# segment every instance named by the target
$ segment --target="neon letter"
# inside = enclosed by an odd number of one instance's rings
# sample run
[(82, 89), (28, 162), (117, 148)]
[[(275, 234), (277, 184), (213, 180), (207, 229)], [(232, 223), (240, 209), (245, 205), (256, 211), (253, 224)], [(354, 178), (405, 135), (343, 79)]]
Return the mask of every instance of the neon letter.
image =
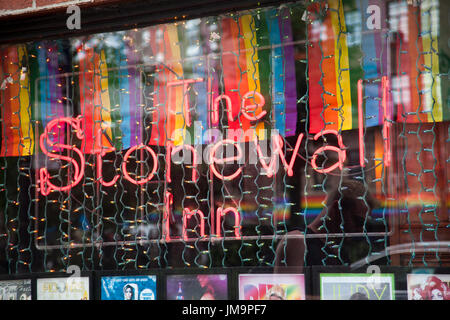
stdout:
[(269, 178), (276, 174), (276, 167), (275, 169), (277, 155), (279, 156), (287, 172), (288, 176), (293, 176), (293, 166), (295, 162), (300, 145), (303, 138), (303, 133), (298, 136), (289, 164), (287, 162), (284, 154), (282, 149), (283, 145), (283, 138), (279, 134), (273, 137), (272, 142), (272, 152), (270, 162), (268, 165), (263, 159), (263, 155), (260, 146), (256, 140), (256, 136), (254, 141), (261, 164), (266, 171), (266, 173)]
[(173, 146), (173, 143), (169, 141), (166, 146), (166, 180), (169, 184), (171, 181), (171, 150)]
[[(39, 170), (40, 186), (40, 191), (42, 195), (47, 196), (53, 190), (64, 192), (68, 191), (79, 183), (84, 175), (85, 163), (84, 157), (82, 153), (78, 148), (64, 144), (56, 143), (49, 139), (48, 135), (52, 130), (56, 126), (61, 122), (69, 124), (73, 127), (76, 134), (79, 139), (84, 139), (84, 133), (81, 127), (81, 118), (80, 116), (75, 119), (67, 117), (52, 120), (47, 125), (44, 132), (40, 137), (40, 148), (45, 155), (54, 159), (59, 159), (73, 163), (74, 169), (74, 181), (68, 185), (63, 187), (59, 187), (51, 183), (47, 168), (42, 168)], [(80, 158), (81, 169), (77, 162), (71, 157), (49, 152), (45, 146), (45, 140), (49, 146), (66, 149), (76, 152)]]
[[(248, 92), (243, 96), (242, 101), (241, 109), (244, 116), (246, 118), (251, 121), (256, 121), (260, 119), (265, 116), (267, 112), (264, 110), (259, 114), (256, 116), (251, 115), (246, 112), (257, 110), (256, 109), (256, 108), (265, 106), (265, 100), (263, 96), (258, 92), (254, 91), (255, 92)], [(259, 98), (262, 102), (259, 104), (254, 104), (245, 106), (245, 103), (246, 99), (255, 98), (255, 96)]]
[[(176, 86), (183, 85), (183, 90), (185, 95), (188, 91), (187, 90), (189, 84), (203, 81), (202, 77), (197, 79), (186, 79), (173, 81), (169, 81), (167, 84), (168, 87), (172, 86)], [(191, 120), (190, 113), (189, 97), (185, 97), (183, 106), (186, 124), (186, 125), (190, 127), (192, 122)]]
[(234, 232), (236, 237), (240, 239), (241, 238), (240, 231), (240, 215), (236, 208), (230, 207), (229, 207), (224, 210), (220, 207), (218, 209), (217, 207), (216, 218), (216, 233), (218, 237), (221, 237), (221, 217), (225, 215), (229, 212), (233, 212), (235, 217)]
[[(123, 173), (125, 178), (126, 179), (132, 183), (138, 185), (144, 184), (151, 180), (153, 176), (157, 169), (157, 158), (155, 152), (149, 147), (145, 145), (141, 144), (135, 146), (130, 148), (125, 154), (123, 159), (122, 168)], [(141, 148), (145, 148), (152, 156), (153, 160), (153, 167), (151, 173), (145, 178), (141, 180), (135, 180), (129, 176), (126, 166), (127, 162), (127, 161), (132, 152), (136, 150)]]
[(187, 231), (187, 220), (197, 213), (199, 215), (200, 219), (200, 237), (204, 238), (205, 234), (205, 228), (204, 215), (202, 211), (200, 210), (196, 210), (192, 211), (189, 209), (185, 208), (183, 211), (183, 226), (182, 230), (183, 240), (188, 240)]
[(359, 151), (360, 165), (362, 168), (365, 167), (365, 161), (364, 156), (365, 152), (364, 139), (364, 122), (363, 101), (363, 84), (361, 79), (359, 79), (357, 83), (358, 103), (358, 109), (359, 141)]
[(232, 103), (230, 97), (227, 95), (223, 94), (215, 98), (213, 104), (213, 110), (211, 120), (213, 124), (217, 124), (219, 120), (219, 102), (221, 99), (225, 99), (226, 103), (226, 107), (227, 111), (228, 121), (232, 122), (234, 119), (233, 120), (232, 109)]
[(391, 159), (390, 140), (390, 129), (391, 125), (387, 107), (388, 102), (389, 88), (390, 87), (388, 78), (384, 75), (382, 78), (382, 103), (384, 115), (383, 128), (382, 127), (383, 132), (384, 146), (384, 163), (386, 167), (390, 166)]
[(102, 173), (102, 168), (103, 164), (102, 157), (108, 152), (116, 151), (114, 147), (103, 147), (101, 141), (102, 135), (102, 131), (100, 128), (97, 133), (96, 138), (95, 145), (96, 143), (96, 149), (93, 150), (96, 155), (97, 163), (97, 169), (96, 167), (97, 177), (101, 184), (107, 187), (114, 185), (120, 176), (119, 175), (115, 175), (115, 176), (110, 182), (106, 182), (103, 180)]
[[(329, 129), (318, 133), (314, 136), (314, 140), (317, 140), (321, 136), (327, 134), (335, 134), (338, 139), (339, 148), (332, 146), (325, 146), (317, 149), (313, 155), (311, 162), (313, 169), (320, 173), (327, 173), (332, 171), (338, 167), (342, 170), (346, 157), (345, 145), (343, 144), (341, 135), (337, 131)], [(316, 159), (318, 155), (326, 150), (335, 151), (338, 153), (339, 158), (338, 162), (331, 166), (327, 168), (323, 169), (319, 169), (316, 163)]]
[[(239, 168), (234, 174), (227, 176), (225, 176), (219, 173), (215, 167), (214, 163), (223, 164), (226, 162), (230, 162), (239, 160), (242, 156), (242, 150), (239, 145), (234, 143), (234, 141), (229, 139), (225, 139), (220, 141), (214, 145), (210, 152), (210, 168), (213, 173), (217, 177), (222, 180), (232, 180), (236, 178), (242, 172), (242, 168)], [(238, 152), (238, 156), (234, 157), (230, 157), (221, 159), (217, 159), (215, 155), (217, 150), (219, 146), (223, 145), (221, 144), (231, 144), (235, 146)]]
[(162, 226), (163, 224), (162, 233), (163, 237), (165, 241), (169, 241), (171, 240), (170, 233), (170, 225), (171, 207), (173, 203), (173, 197), (171, 193), (167, 191), (166, 192), (164, 196), (164, 206), (163, 215)]

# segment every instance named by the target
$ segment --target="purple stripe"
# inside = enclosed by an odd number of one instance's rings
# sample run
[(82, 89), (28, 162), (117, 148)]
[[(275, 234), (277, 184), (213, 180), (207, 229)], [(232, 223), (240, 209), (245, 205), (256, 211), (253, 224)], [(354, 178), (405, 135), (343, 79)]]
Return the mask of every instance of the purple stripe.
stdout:
[(285, 121), (286, 131), (286, 136), (294, 136), (296, 132), (297, 116), (297, 96), (296, 85), (295, 62), (295, 54), (293, 40), (291, 21), (289, 10), (287, 8), (282, 10), (281, 14), (279, 16), (279, 21), (281, 37), (281, 41), (283, 45), (284, 63), (284, 73), (285, 77), (284, 81), (285, 93), (285, 109), (286, 117)]
[(131, 133), (130, 142), (130, 147), (134, 146), (142, 142), (140, 131), (137, 126), (137, 122), (141, 120), (138, 118), (140, 111), (138, 114), (137, 108), (137, 104), (140, 104), (139, 98), (137, 98), (136, 82), (138, 73), (136, 69), (136, 66), (138, 62), (138, 59), (136, 54), (132, 47), (127, 42), (126, 47), (126, 53), (128, 61), (129, 69), (128, 67), (129, 79), (129, 98), (130, 106), (129, 104), (130, 120), (130, 135)]
[[(57, 75), (61, 74), (58, 69), (59, 65), (58, 56), (58, 48), (56, 44), (52, 44), (48, 46), (49, 50), (47, 55), (49, 62), (47, 63), (48, 67), (48, 76), (49, 92), (51, 109), (51, 113), (50, 117), (48, 121), (58, 118), (64, 117), (64, 106), (62, 102), (62, 87), (57, 86), (58, 83), (62, 85), (63, 79)], [(65, 125), (61, 124), (61, 128), (57, 129), (57, 138), (52, 141), (64, 144), (65, 129)], [(60, 99), (61, 103), (58, 102)]]

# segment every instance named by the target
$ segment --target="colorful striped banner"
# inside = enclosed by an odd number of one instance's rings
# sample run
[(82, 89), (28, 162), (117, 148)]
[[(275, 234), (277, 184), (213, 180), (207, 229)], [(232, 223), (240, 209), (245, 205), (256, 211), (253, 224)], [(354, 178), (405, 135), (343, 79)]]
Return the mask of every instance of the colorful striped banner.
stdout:
[(439, 30), (439, 1), (428, 0), (422, 2), (420, 6), (415, 6), (404, 3), (396, 3), (397, 9), (389, 18), (404, 19), (398, 26), (398, 40), (396, 44), (396, 56), (399, 61), (397, 65), (397, 78), (393, 84), (398, 95), (396, 100), (397, 108), (397, 121), (409, 123), (446, 121), (450, 119), (450, 110), (445, 106), (443, 88), (439, 72), (440, 42), (437, 35), (444, 30)]
[(364, 79), (372, 82), (364, 85), (365, 106), (366, 126), (369, 127), (383, 124), (383, 109), (381, 105), (382, 90), (381, 81), (381, 77), (388, 75), (387, 71), (387, 58), (388, 44), (386, 36), (388, 34), (383, 30), (386, 26), (386, 22), (382, 17), (386, 17), (385, 12), (385, 5), (384, 1), (376, 0), (363, 0), (359, 8), (362, 13), (363, 21), (368, 21), (370, 14), (365, 10), (369, 6), (374, 5), (381, 9), (381, 31), (377, 29), (373, 30), (367, 28), (367, 23), (362, 23), (362, 33), (361, 46), (364, 53), (363, 58), (363, 63)]
[(212, 143), (218, 140), (219, 123), (213, 123), (213, 117), (214, 101), (220, 94), (219, 90), (220, 76), (218, 71), (220, 67), (220, 53), (219, 55), (220, 44), (219, 39), (221, 38), (220, 29), (217, 22), (210, 23), (201, 23), (201, 32), (203, 36), (202, 49), (206, 56), (207, 70), (206, 68), (207, 84), (207, 113), (208, 129), (213, 129), (208, 131), (209, 133), (206, 143)]
[[(4, 123), (1, 156), (27, 156), (35, 153), (35, 128), (32, 124), (33, 119), (39, 122), (39, 131), (43, 130), (48, 122), (56, 118), (65, 116), (64, 107), (64, 99), (62, 91), (64, 79), (60, 76), (63, 62), (59, 58), (59, 42), (48, 43), (42, 42), (28, 48), (24, 45), (6, 47), (2, 51), (3, 58), (2, 69), (5, 101), (2, 116)], [(50, 136), (51, 140), (56, 143), (63, 143), (65, 139), (65, 129), (64, 125)], [(59, 151), (55, 148), (49, 147), (49, 151)], [(34, 103), (36, 102), (37, 118), (35, 112)], [(37, 79), (37, 88), (34, 84)]]
[(30, 117), (25, 117), (28, 115), (19, 113), (27, 106), (21, 107), (21, 99), (19, 98), (21, 94), (20, 72), (19, 53), (17, 47), (5, 47), (1, 52), (1, 79), (2, 98), (0, 102), (2, 105), (1, 109), (2, 113), (3, 126), (2, 127), (2, 135), (3, 139), (0, 152), (1, 156), (14, 156), (29, 155), (27, 148), (21, 147), (20, 139), (23, 135), (21, 122), (30, 121)]
[[(168, 26), (164, 25), (149, 29), (150, 35), (150, 45), (157, 64), (155, 73), (154, 84), (155, 88), (153, 96), (154, 107), (152, 125), (152, 132), (149, 144), (164, 146), (170, 138), (173, 144), (173, 133), (175, 129), (175, 123), (177, 96), (177, 91), (168, 88), (167, 84), (171, 81), (177, 80), (180, 75), (180, 67), (175, 71), (171, 68), (172, 60), (172, 46), (177, 46), (177, 39), (174, 39), (174, 31), (172, 27), (172, 44), (170, 41), (168, 33)], [(182, 100), (182, 95), (179, 95), (179, 100)]]
[[(330, 0), (329, 3), (331, 20), (335, 37), (335, 50), (334, 54), (335, 60), (335, 69), (337, 85), (336, 90), (338, 117), (338, 130), (345, 130), (352, 129), (352, 117), (356, 113), (352, 111), (352, 105), (350, 89), (350, 79), (349, 60), (347, 42), (347, 29), (345, 23), (344, 10), (342, 1), (338, 0)], [(355, 110), (356, 105), (354, 105)]]
[[(243, 95), (249, 91), (248, 85), (247, 64), (247, 59), (245, 51), (245, 43), (242, 38), (243, 31), (237, 18), (225, 18), (221, 20), (222, 38), (222, 67), (224, 87), (224, 94), (230, 98), (231, 106), (231, 114), (232, 122), (227, 115), (224, 119), (229, 131), (235, 133), (240, 133), (239, 129), (242, 128), (244, 131), (250, 127), (248, 120), (240, 117), (241, 102)], [(240, 141), (241, 136), (227, 137), (236, 141)], [(225, 107), (225, 113), (228, 115), (228, 107)]]
[[(440, 24), (439, 23), (439, 1), (435, 0), (430, 0), (426, 1), (422, 1), (420, 5), (421, 15), (421, 37), (423, 49), (423, 53), (424, 61), (421, 82), (422, 82), (423, 106), (423, 111), (426, 113), (428, 122), (433, 122), (438, 121), (449, 120), (449, 118), (444, 118), (444, 111), (442, 106), (441, 85), (441, 78), (439, 74), (439, 47), (438, 40)], [(447, 117), (448, 117), (450, 113), (448, 109), (445, 112)]]
[(317, 13), (320, 7), (317, 3), (309, 7), (310, 16), (313, 22), (308, 25), (308, 39), (311, 45), (308, 50), (309, 102), (310, 110), (309, 119), (310, 126), (309, 131), (312, 133), (317, 133), (323, 130), (338, 130), (339, 126), (338, 105), (336, 93), (337, 84), (336, 79), (335, 44), (335, 30), (339, 29), (333, 27), (330, 13), (326, 15), (323, 21), (318, 20)]
[[(79, 84), (81, 112), (83, 116), (83, 127), (85, 131), (85, 138), (82, 144), (82, 151), (89, 154), (95, 152), (98, 129), (102, 130), (101, 142), (103, 147), (114, 147), (118, 150), (124, 150), (142, 143), (142, 123), (143, 119), (140, 72), (137, 66), (139, 62), (135, 49), (129, 42), (124, 41), (118, 48), (96, 48), (84, 47), (79, 49), (80, 63)], [(130, 33), (126, 34), (131, 37)]]
[[(240, 113), (243, 99), (245, 105), (250, 104), (254, 105), (261, 101), (255, 94), (257, 93), (264, 97), (265, 105), (247, 113), (252, 116), (257, 116), (264, 111), (270, 114), (276, 130), (285, 136), (295, 135), (297, 116), (297, 100), (293, 40), (290, 14), (288, 9), (281, 13), (274, 9), (270, 9), (262, 15), (243, 15), (238, 18), (226, 18), (222, 20), (222, 43), (223, 53), (222, 57), (224, 86), (224, 92), (231, 100), (233, 121), (228, 121), (228, 129), (242, 130), (246, 133), (245, 137), (241, 137), (241, 141), (251, 141), (256, 133), (259, 139), (266, 139), (266, 133), (264, 129), (270, 130), (270, 118), (266, 117), (256, 122), (250, 120), (245, 117), (238, 117)], [(286, 114), (291, 116), (286, 123)], [(228, 137), (236, 140), (239, 137)]]
[[(364, 79), (365, 112), (365, 127), (381, 125), (384, 119), (383, 110), (380, 103), (382, 94), (381, 77), (388, 74), (388, 40), (386, 30), (386, 19), (381, 19), (381, 25), (379, 30), (369, 30), (366, 23), (359, 23), (360, 28), (354, 32), (361, 32), (361, 43), (355, 42), (349, 46), (347, 42), (348, 34), (346, 24), (346, 17), (342, 0), (328, 0), (328, 10), (316, 4), (309, 6), (309, 16), (312, 22), (308, 27), (308, 37), (312, 47), (308, 47), (309, 73), (310, 133), (316, 133), (326, 129), (343, 130), (350, 130), (358, 127), (357, 94), (357, 83), (359, 79)], [(370, 14), (365, 11), (371, 5), (375, 5), (381, 9), (380, 13), (381, 17), (385, 16), (386, 11), (384, 2), (379, 0), (364, 0), (349, 3), (345, 6), (356, 7), (360, 14), (363, 22), (368, 21)], [(326, 13), (322, 21), (318, 19), (320, 10)], [(359, 63), (358, 58), (362, 58), (362, 67)], [(388, 109), (391, 115), (393, 110)], [(349, 12), (354, 15), (354, 10)]]
[[(39, 121), (43, 130), (51, 120), (65, 116), (62, 91), (62, 85), (64, 81), (64, 78), (60, 76), (62, 63), (59, 59), (59, 49), (58, 42), (42, 42), (37, 44), (37, 53), (39, 69), (38, 94), (38, 113), (40, 116)], [(65, 139), (65, 125), (63, 124), (48, 138), (55, 143), (64, 143)], [(48, 146), (48, 150), (55, 152), (59, 151), (57, 148)]]
[(128, 112), (129, 110), (128, 119), (124, 114), (124, 122), (128, 120), (130, 135), (127, 137), (124, 149), (138, 145), (142, 142), (142, 123), (143, 119), (142, 92), (142, 87), (140, 79), (140, 70), (138, 65), (140, 62), (140, 58), (138, 57), (137, 50), (134, 45), (137, 35), (135, 35), (136, 31), (127, 31), (127, 40), (125, 43), (125, 49), (127, 69), (127, 73), (128, 85)]
[[(204, 137), (204, 133), (208, 127), (208, 113), (203, 111), (208, 110), (207, 105), (208, 96), (207, 91), (207, 62), (204, 54), (205, 48), (201, 47), (201, 43), (208, 43), (208, 39), (202, 38), (205, 36), (202, 32), (202, 21), (199, 19), (189, 21), (178, 29), (182, 43), (181, 55), (184, 61), (183, 68), (184, 80), (189, 80), (197, 81), (189, 84), (185, 83), (187, 92), (184, 92), (184, 99), (183, 104), (187, 106), (189, 110), (184, 110), (189, 112), (189, 123), (186, 123), (186, 129), (189, 133), (184, 140), (184, 144), (195, 145), (202, 144), (207, 141), (207, 137)], [(186, 139), (190, 136), (190, 140)]]
[(294, 136), (296, 132), (298, 118), (297, 115), (297, 88), (296, 79), (295, 56), (295, 50), (293, 42), (294, 41), (293, 37), (291, 13), (288, 8), (280, 9), (279, 20), (283, 57), (284, 66), (285, 104), (286, 102), (285, 111), (285, 136)]

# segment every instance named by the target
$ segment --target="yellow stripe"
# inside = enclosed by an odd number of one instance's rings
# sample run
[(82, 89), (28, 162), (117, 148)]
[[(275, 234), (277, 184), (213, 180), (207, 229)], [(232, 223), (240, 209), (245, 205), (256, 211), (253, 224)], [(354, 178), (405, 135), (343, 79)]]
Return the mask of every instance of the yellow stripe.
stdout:
[[(22, 79), (21, 69), (19, 69), (19, 75), (20, 87), (19, 91), (20, 103), (20, 114), (21, 136), (23, 147), (21, 155), (25, 156), (33, 154), (34, 134), (33, 128), (31, 124), (31, 113), (30, 96), (29, 98), (30, 91), (29, 70), (24, 74), (24, 78)], [(27, 55), (26, 49), (24, 45), (18, 45), (18, 59), (20, 67), (23, 57)]]
[[(259, 74), (259, 67), (257, 45), (256, 38), (256, 34), (254, 30), (256, 30), (254, 21), (251, 15), (245, 15), (241, 17), (244, 39), (246, 51), (247, 75), (249, 92), (257, 91), (257, 92), (261, 93), (260, 79)], [(260, 140), (265, 140), (264, 122), (259, 122), (256, 126), (256, 132)], [(253, 140), (253, 136), (251, 139)]]
[[(168, 100), (170, 104), (174, 99), (170, 99), (175, 95), (175, 128), (174, 145), (178, 146), (183, 144), (186, 126), (184, 118), (183, 107), (183, 92), (184, 94), (183, 86), (175, 86), (175, 87), (170, 88), (169, 94), (170, 93)], [(169, 64), (172, 69), (178, 76), (183, 77), (183, 71), (181, 63), (181, 57), (180, 48), (178, 44), (179, 39), (178, 38), (177, 25), (167, 25), (167, 29), (172, 56), (172, 61), (169, 62)], [(175, 74), (171, 79), (176, 80)], [(169, 106), (173, 111), (174, 106)], [(170, 133), (169, 129), (167, 132)]]
[(336, 10), (336, 11), (330, 11), (330, 13), (333, 29), (335, 36), (335, 62), (336, 82), (337, 108), (340, 109), (338, 113), (338, 128), (344, 130), (352, 129), (352, 108), (350, 86), (349, 61), (348, 54), (347, 39), (345, 21), (342, 0), (330, 0), (329, 2), (330, 8)]
[(111, 109), (109, 93), (108, 78), (108, 72), (104, 49), (103, 51), (102, 49), (100, 59), (100, 66), (99, 66), (101, 74), (101, 81), (100, 79), (101, 87), (101, 98), (102, 108), (101, 112), (102, 120), (102, 124), (107, 127), (106, 130), (107, 135), (113, 140), (112, 132), (111, 127)]
[(421, 13), (430, 10), (431, 16), (427, 14), (423, 14), (421, 17), (421, 31), (426, 33), (422, 36), (423, 52), (427, 52), (424, 55), (424, 64), (427, 68), (423, 71), (428, 72), (423, 74), (422, 83), (423, 88), (426, 89), (431, 88), (431, 92), (425, 92), (425, 101), (424, 110), (428, 111), (432, 110), (433, 117), (428, 113), (428, 121), (443, 121), (443, 116), (441, 90), (441, 86), (439, 74), (438, 38), (437, 38), (439, 30), (439, 10), (433, 6), (434, 1), (426, 1), (421, 3)]

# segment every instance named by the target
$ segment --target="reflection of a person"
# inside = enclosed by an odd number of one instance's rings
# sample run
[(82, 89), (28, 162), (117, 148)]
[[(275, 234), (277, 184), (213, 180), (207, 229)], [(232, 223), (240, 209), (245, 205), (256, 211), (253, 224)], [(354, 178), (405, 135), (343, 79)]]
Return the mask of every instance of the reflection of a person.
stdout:
[(286, 295), (284, 289), (279, 285), (274, 285), (267, 291), (266, 296), (266, 300), (286, 300)]
[(200, 300), (215, 300), (215, 291), (213, 286), (210, 282), (208, 275), (203, 275), (199, 274), (198, 276), (197, 274), (197, 279), (203, 291), (202, 296), (201, 294)]
[(326, 265), (334, 265), (353, 262), (364, 257), (356, 257), (354, 253), (360, 250), (361, 241), (348, 238), (341, 242), (341, 238), (333, 243), (332, 238), (316, 237), (313, 236), (322, 234), (355, 233), (362, 233), (369, 232), (374, 224), (371, 217), (371, 211), (376, 206), (376, 202), (362, 182), (355, 180), (344, 179), (334, 191), (329, 194), (326, 200), (326, 204), (322, 211), (307, 227), (306, 233), (307, 237), (303, 237), (304, 233), (299, 230), (290, 231), (287, 235), (296, 235), (299, 237), (291, 238), (286, 238), (278, 244), (276, 252), (276, 268), (285, 266), (296, 267), (300, 270), (303, 266), (322, 265), (324, 261)]
[(133, 300), (134, 294), (134, 287), (128, 284), (124, 286), (124, 300)]

